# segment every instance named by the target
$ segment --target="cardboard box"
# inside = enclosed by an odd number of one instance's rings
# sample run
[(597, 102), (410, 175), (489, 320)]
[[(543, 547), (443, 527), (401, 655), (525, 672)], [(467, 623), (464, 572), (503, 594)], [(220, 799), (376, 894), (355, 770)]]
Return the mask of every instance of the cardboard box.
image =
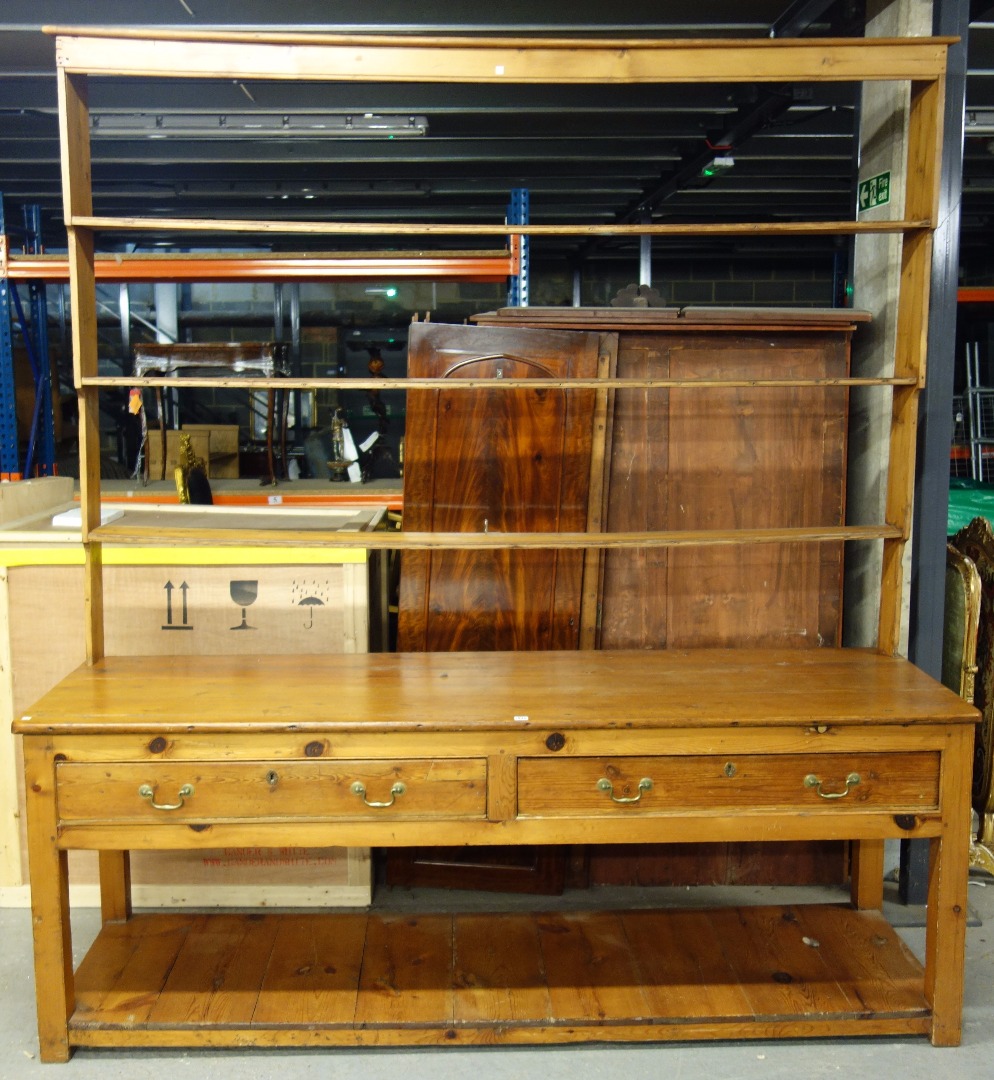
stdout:
[(208, 478), (236, 478), (240, 477), (239, 466), (239, 447), (240, 429), (238, 425), (212, 425), (184, 424), (180, 426), (183, 433), (189, 433), (193, 437), (203, 434), (207, 435), (207, 455), (205, 459), (208, 465)]
[[(121, 655), (359, 652), (368, 649), (370, 569), (375, 563), (362, 548), (311, 547), (292, 550), (195, 545), (166, 547), (150, 545), (104, 546), (106, 652)], [(85, 659), (82, 548), (76, 531), (52, 529), (50, 519), (72, 499), (72, 479), (48, 478), (0, 486), (0, 856), (0, 906), (23, 906), (29, 902), (24, 825), (23, 775), (19, 742), (10, 733), (11, 721)], [(371, 879), (369, 849), (226, 849), (197, 852), (135, 852), (131, 862), (135, 906), (362, 906), (371, 902)], [(267, 520), (279, 525), (301, 511), (157, 507), (132, 512), (153, 522), (181, 515), (185, 522)], [(75, 903), (99, 903), (96, 854), (75, 851), (70, 858), (70, 877)], [(374, 527), (383, 511), (365, 508), (328, 512), (328, 520), (351, 530)]]
[[(166, 429), (166, 477), (170, 478), (179, 461), (181, 435), (189, 435), (194, 456), (203, 459), (206, 464), (209, 478), (239, 478), (239, 425), (201, 425), (183, 424), (180, 430)], [(161, 473), (161, 437), (158, 428), (150, 428), (148, 434), (148, 450), (150, 475), (157, 478)]]

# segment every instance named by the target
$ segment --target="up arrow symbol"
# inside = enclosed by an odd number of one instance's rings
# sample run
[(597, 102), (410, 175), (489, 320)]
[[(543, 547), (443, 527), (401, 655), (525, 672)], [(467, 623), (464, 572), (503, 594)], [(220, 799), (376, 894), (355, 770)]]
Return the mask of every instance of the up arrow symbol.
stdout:
[(161, 630), (193, 630), (192, 626), (188, 621), (188, 614), (187, 595), (189, 587), (185, 580), (179, 587), (181, 594), (182, 623), (174, 623), (173, 600), (173, 591), (177, 588), (170, 580), (163, 586), (166, 593), (166, 623), (162, 625)]

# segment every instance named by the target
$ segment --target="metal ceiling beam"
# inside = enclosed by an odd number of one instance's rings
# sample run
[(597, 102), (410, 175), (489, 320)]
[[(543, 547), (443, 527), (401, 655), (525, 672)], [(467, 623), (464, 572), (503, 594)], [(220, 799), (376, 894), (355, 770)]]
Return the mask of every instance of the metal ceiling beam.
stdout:
[(837, 0), (794, 0), (787, 8), (773, 23), (770, 28), (770, 37), (781, 38), (797, 37), (808, 29), (830, 8), (835, 4)]
[[(482, 113), (539, 115), (547, 111), (616, 115), (630, 112), (654, 114), (715, 109), (733, 110), (742, 100), (748, 87), (738, 87), (733, 98), (727, 87), (705, 85), (694, 87), (678, 85), (654, 88), (637, 85), (561, 87), (547, 84), (494, 86), (483, 84), (461, 87), (458, 95), (442, 85), (383, 83), (353, 84), (270, 81), (250, 84), (255, 105), (235, 83), (214, 83), (193, 79), (170, 83), (160, 79), (125, 79), (105, 78), (91, 84), (90, 102), (93, 112), (250, 111), (256, 107), (268, 109), (347, 111), (405, 111), (477, 116)], [(0, 108), (27, 109), (57, 115), (55, 84), (50, 74), (19, 77), (8, 69), (0, 81)], [(820, 88), (819, 97), (830, 102), (841, 92), (830, 83)]]
[[(732, 150), (785, 113), (793, 102), (793, 91), (789, 86), (770, 89), (753, 107), (740, 107), (736, 121), (726, 125), (717, 138), (708, 138), (704, 147), (695, 152), (689, 152), (675, 171), (654, 188), (646, 190), (639, 199), (629, 202), (619, 214), (619, 221), (632, 222), (651, 214), (660, 203), (700, 176), (701, 170), (713, 159), (717, 147), (726, 146)], [(832, 0), (796, 0), (771, 27), (769, 36), (798, 36), (831, 5)], [(579, 254), (580, 259), (588, 258), (597, 245), (595, 241), (583, 246)]]
[[(753, 134), (786, 112), (793, 100), (790, 88), (780, 88), (768, 94), (760, 104), (740, 111), (737, 119), (713, 138), (706, 139), (703, 146), (684, 155), (676, 169), (658, 185), (644, 191), (639, 198), (630, 201), (618, 214), (618, 222), (629, 223), (637, 221), (647, 214), (651, 215), (659, 204), (683, 188), (692, 181), (699, 179), (703, 168), (723, 149), (730, 151)], [(589, 258), (599, 242), (595, 240), (584, 245), (578, 254), (581, 260)]]
[[(302, 162), (316, 162), (336, 167), (343, 162), (353, 162), (366, 167), (399, 162), (440, 164), (443, 168), (452, 162), (501, 163), (542, 162), (553, 156), (560, 161), (587, 162), (592, 151), (573, 138), (420, 140), (415, 144), (404, 142), (346, 140), (294, 141), (261, 138), (257, 140), (218, 141), (172, 138), (165, 140), (111, 140), (93, 142), (93, 167), (138, 163), (182, 165), (203, 157), (208, 141), (211, 167), (230, 163), (259, 164), (267, 162), (282, 164), (286, 176)], [(646, 139), (609, 138), (592, 140), (598, 159), (640, 163), (676, 161), (681, 157), (670, 142), (662, 139), (650, 144)], [(3, 152), (9, 162), (30, 151), (31, 160), (58, 162), (58, 144), (37, 140), (21, 146), (6, 144)]]

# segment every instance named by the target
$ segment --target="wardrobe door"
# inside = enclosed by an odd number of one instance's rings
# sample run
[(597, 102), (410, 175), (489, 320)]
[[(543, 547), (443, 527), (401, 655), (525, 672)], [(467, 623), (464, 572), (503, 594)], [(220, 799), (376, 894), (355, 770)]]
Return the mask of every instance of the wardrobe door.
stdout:
[[(405, 444), (404, 531), (500, 533), (582, 531), (587, 528), (595, 391), (550, 389), (458, 389), (408, 390)], [(579, 644), (584, 560), (583, 550), (502, 550), (404, 552), (401, 562), (398, 628), (398, 651), (511, 650), (574, 649)], [(596, 377), (602, 335), (596, 333), (490, 328), (424, 323), (412, 325), (409, 341), (408, 375), (459, 380)], [(396, 848), (385, 851), (386, 884), (552, 894), (562, 892), (567, 868), (567, 849), (556, 845), (464, 848)], [(617, 339), (604, 334), (608, 346)]]
[[(601, 335), (594, 333), (508, 329), (420, 323), (412, 325), (409, 341), (408, 375), (452, 380), (453, 389), (408, 391), (405, 444), (404, 531), (507, 534), (518, 532), (582, 532), (587, 528), (594, 390), (457, 388), (465, 380), (596, 377)], [(579, 644), (584, 552), (580, 550), (505, 550), (405, 552), (401, 564), (398, 634), (399, 651), (573, 649)]]

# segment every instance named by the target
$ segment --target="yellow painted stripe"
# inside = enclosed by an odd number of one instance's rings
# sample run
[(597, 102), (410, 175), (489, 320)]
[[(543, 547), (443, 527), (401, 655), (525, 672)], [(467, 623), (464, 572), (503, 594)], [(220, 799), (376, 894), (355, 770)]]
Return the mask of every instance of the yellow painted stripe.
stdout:
[[(366, 564), (368, 551), (358, 548), (241, 547), (147, 547), (103, 546), (103, 565), (145, 566), (150, 565), (293, 565)], [(10, 567), (40, 565), (82, 565), (84, 561), (83, 547), (76, 545), (66, 547), (0, 548), (0, 566)]]

